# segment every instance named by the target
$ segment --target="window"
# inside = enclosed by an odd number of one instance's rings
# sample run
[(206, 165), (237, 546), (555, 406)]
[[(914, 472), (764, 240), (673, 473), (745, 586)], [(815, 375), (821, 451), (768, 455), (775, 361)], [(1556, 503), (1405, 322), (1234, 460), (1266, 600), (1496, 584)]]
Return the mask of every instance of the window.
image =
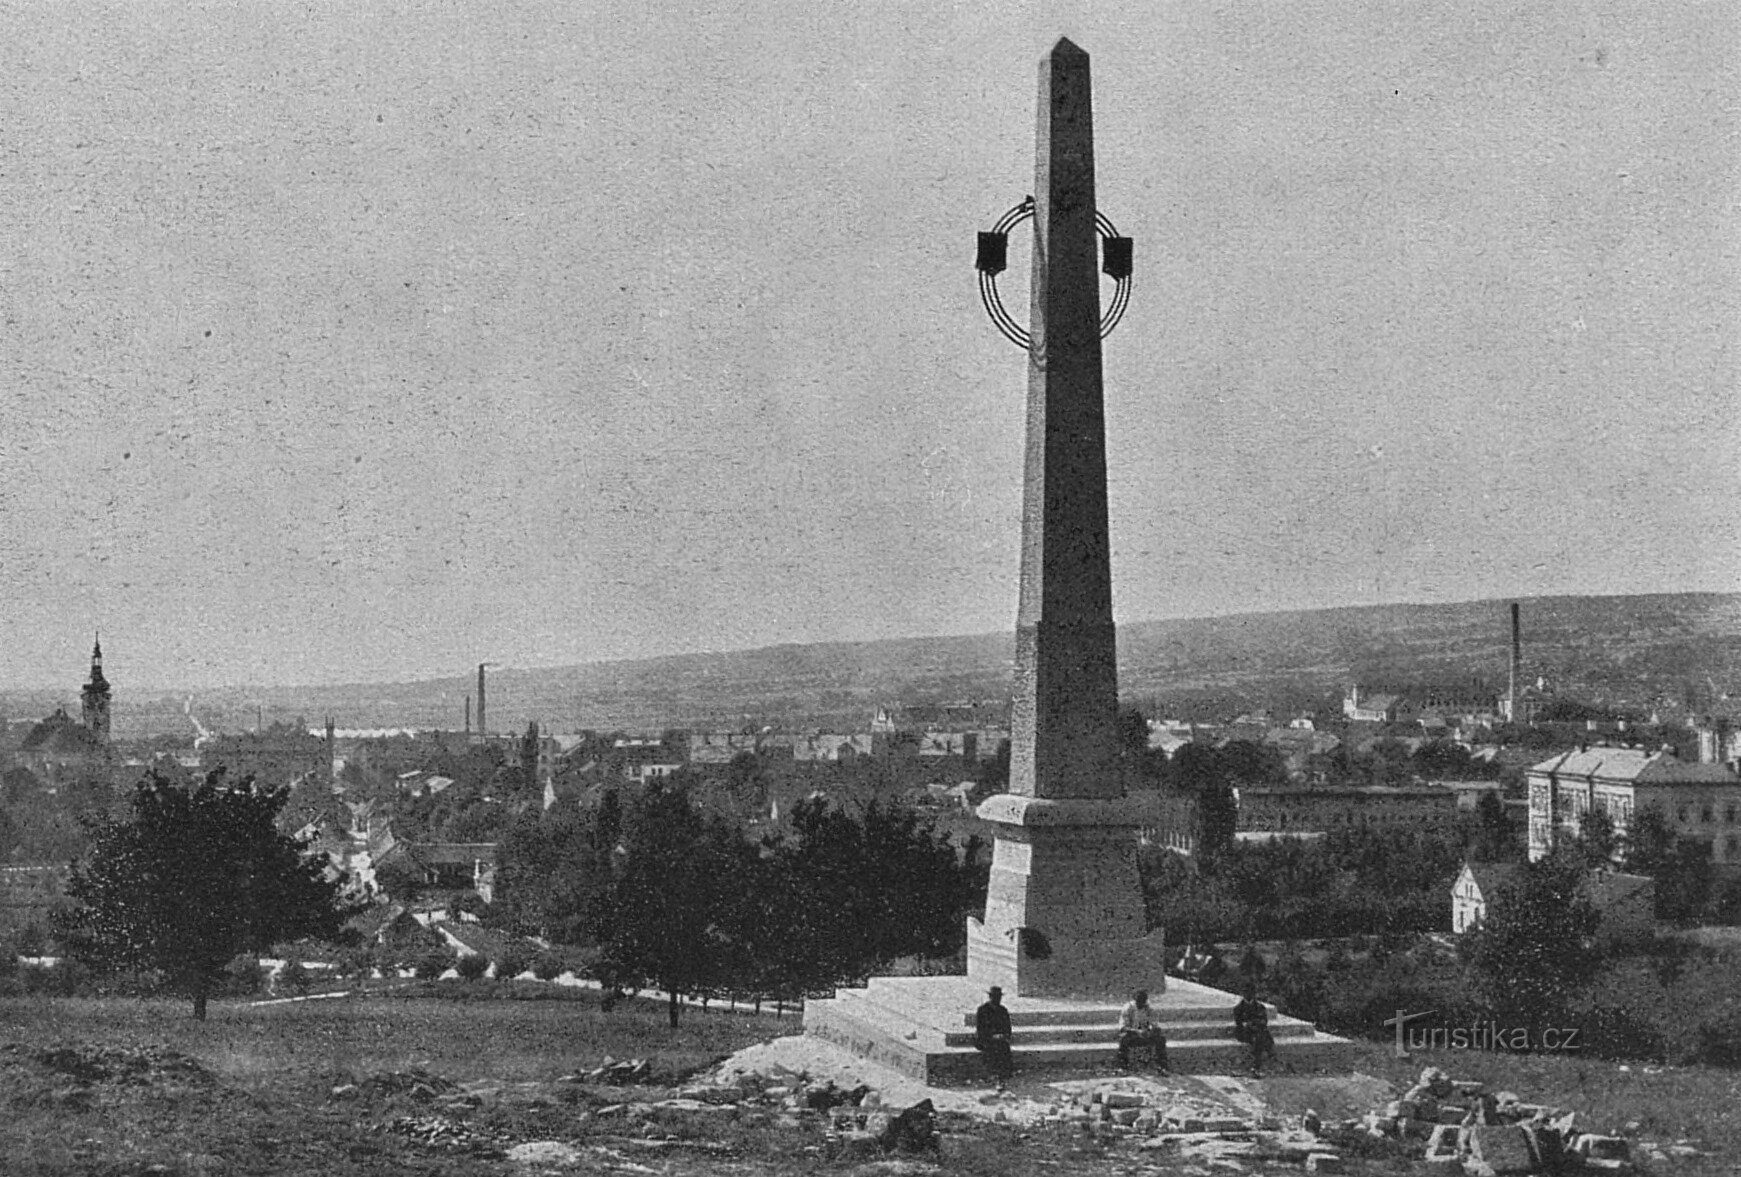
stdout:
[(1713, 807), (1708, 803), (1702, 807), (1701, 814), (1701, 821), (1704, 823), (1709, 823), (1713, 821)]
[(1736, 821), (1737, 807), (1733, 804), (1726, 806), (1725, 817), (1726, 824), (1734, 824)]
[(1677, 809), (1676, 819), (1679, 824), (1686, 824), (1688, 820), (1688, 807), (1682, 806)]

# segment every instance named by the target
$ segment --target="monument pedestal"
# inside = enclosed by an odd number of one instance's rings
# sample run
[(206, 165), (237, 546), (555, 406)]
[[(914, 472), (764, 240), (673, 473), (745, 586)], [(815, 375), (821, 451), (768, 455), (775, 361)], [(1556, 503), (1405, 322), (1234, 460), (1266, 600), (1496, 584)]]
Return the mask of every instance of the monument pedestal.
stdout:
[[(965, 976), (872, 979), (865, 988), (842, 988), (833, 999), (807, 1001), (804, 1016), (804, 1033), (832, 1042), (854, 1054), (929, 1085), (967, 1084), (990, 1081), (982, 1057), (974, 1046), (974, 1013), (985, 996), (983, 987)], [(1017, 1073), (1061, 1076), (1116, 1064), (1118, 1022), (1124, 999), (1085, 1001), (1050, 998), (1005, 997), (1012, 1021), (1012, 1054)], [(1170, 1070), (1175, 1074), (1241, 1074), (1250, 1070), (1249, 1048), (1232, 1037), (1235, 995), (1174, 977), (1166, 991), (1151, 998), (1151, 1007), (1168, 1040)], [(1352, 1054), (1349, 1041), (1317, 1032), (1311, 1024), (1277, 1014), (1272, 1008), (1270, 1024), (1277, 1051), (1274, 1072), (1299, 1073), (1348, 1067)]]
[(1137, 865), (1137, 820), (1121, 799), (1063, 799), (1003, 794), (987, 799), (977, 813), (997, 828), (984, 920), (969, 917), (967, 931), (968, 978), (982, 989), (997, 985), (1009, 996), (1123, 1002), (1137, 988), (1157, 994), (1165, 989), (1164, 935), (1148, 929)]

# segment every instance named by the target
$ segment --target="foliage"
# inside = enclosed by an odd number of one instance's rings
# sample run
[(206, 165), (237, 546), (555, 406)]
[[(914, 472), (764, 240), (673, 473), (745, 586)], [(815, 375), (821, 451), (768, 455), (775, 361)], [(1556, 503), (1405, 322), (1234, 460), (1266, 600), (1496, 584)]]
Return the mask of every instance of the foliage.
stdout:
[(1338, 833), (1318, 843), (1286, 838), (1265, 844), (1233, 844), (1222, 856), (1214, 873), (1193, 870), (1189, 859), (1147, 846), (1138, 857), (1151, 927), (1164, 927), (1171, 942), (1190, 943), (1446, 930), (1449, 919), (1448, 890), (1461, 864), (1457, 841), (1431, 835), (1358, 829)]
[(534, 959), (531, 966), (534, 976), (543, 981), (553, 981), (563, 973), (566, 967), (561, 957), (553, 952), (546, 951), (538, 954)]
[(1468, 933), (1468, 958), (1477, 996), (1495, 1017), (1513, 1026), (1539, 1028), (1557, 1024), (1574, 996), (1593, 977), (1597, 962), (1587, 945), (1599, 919), (1580, 889), (1586, 871), (1582, 856), (1575, 852), (1560, 852), (1524, 866), (1488, 903), (1486, 915), (1474, 932)]
[(491, 921), (523, 934), (535, 934), (560, 943), (585, 943), (589, 909), (607, 894), (613, 882), (616, 848), (620, 836), (621, 812), (616, 791), (607, 791), (591, 810), (567, 804), (545, 811), (528, 811), (514, 823), (499, 846), (495, 896)]
[(440, 978), (454, 963), (451, 955), (444, 951), (431, 949), (418, 956), (413, 965), (414, 974), (418, 979), (431, 980)]
[(1713, 874), (1707, 845), (1695, 839), (1678, 836), (1659, 804), (1651, 803), (1642, 807), (1635, 813), (1620, 852), (1628, 872), (1650, 876), (1656, 883), (1656, 915), (1659, 920), (1684, 924), (1695, 922), (1706, 909), (1712, 897), (1714, 886)]
[(473, 982), (483, 979), (490, 965), (489, 959), (477, 952), (460, 956), (454, 966), (462, 979)]
[(216, 772), (195, 788), (182, 788), (152, 773), (134, 792), (132, 821), (124, 823), (100, 815), (90, 821), (92, 848), (85, 860), (75, 865), (67, 890), (77, 905), (63, 916), (58, 932), (70, 955), (102, 970), (163, 970), (173, 987), (193, 998), (195, 1018), (204, 1019), (207, 997), (238, 953), (262, 951), (277, 941), (337, 934), (348, 912), (340, 908), (339, 884), (325, 880), (326, 860), (305, 855), (301, 846), (278, 831), (274, 822), (286, 799), (285, 790), (257, 789), (247, 779), (231, 787)]
[(876, 966), (903, 956), (938, 957), (954, 954), (965, 938), (965, 915), (977, 889), (974, 869), (945, 838), (935, 837), (913, 810), (872, 802), (856, 814), (818, 798), (799, 803), (791, 813), (791, 834), (770, 839), (766, 847), (771, 856), (761, 875), (770, 879), (779, 904), (764, 960), (776, 965), (805, 990), (813, 991), (867, 976)]
[(1613, 819), (1605, 809), (1594, 807), (1582, 814), (1579, 821), (1578, 848), (1588, 869), (1597, 869), (1611, 866), (1620, 849)]
[(508, 944), (500, 950), (494, 959), (496, 979), (507, 980), (520, 976), (533, 966), (533, 955), (525, 948), (518, 944)]
[(723, 983), (737, 948), (732, 942), (734, 901), (740, 894), (745, 845), (736, 832), (718, 821), (704, 820), (682, 788), (654, 781), (637, 797), (626, 824), (624, 861), (607, 891), (586, 909), (587, 927), (603, 950), (598, 969), (608, 987), (654, 985), (669, 994), (669, 1020), (674, 1029), (678, 1023), (681, 997), (707, 991)]

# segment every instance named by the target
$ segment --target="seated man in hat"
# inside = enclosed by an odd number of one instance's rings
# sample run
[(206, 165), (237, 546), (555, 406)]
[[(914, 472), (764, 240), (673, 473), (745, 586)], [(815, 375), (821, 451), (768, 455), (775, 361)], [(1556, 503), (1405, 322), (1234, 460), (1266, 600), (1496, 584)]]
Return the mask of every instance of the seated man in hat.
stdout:
[(1252, 1055), (1252, 1072), (1254, 1077), (1261, 1077), (1263, 1064), (1266, 1058), (1273, 1062), (1276, 1056), (1273, 1036), (1268, 1027), (1268, 1009), (1266, 1004), (1258, 999), (1255, 982), (1248, 982), (1243, 999), (1236, 1005), (1234, 1013), (1236, 1039), (1250, 1047)]
[(1167, 1045), (1166, 1038), (1148, 1003), (1148, 991), (1139, 989), (1121, 1012), (1118, 1039), (1118, 1064), (1122, 1069), (1130, 1066), (1130, 1050), (1135, 1047), (1152, 1049), (1155, 1068), (1164, 1073), (1168, 1070)]
[(978, 1007), (975, 1016), (975, 1044), (1001, 1091), (1014, 1071), (1010, 1044), (1012, 1029), (1009, 1012), (1002, 1004), (1002, 989), (994, 985), (988, 992), (988, 999)]

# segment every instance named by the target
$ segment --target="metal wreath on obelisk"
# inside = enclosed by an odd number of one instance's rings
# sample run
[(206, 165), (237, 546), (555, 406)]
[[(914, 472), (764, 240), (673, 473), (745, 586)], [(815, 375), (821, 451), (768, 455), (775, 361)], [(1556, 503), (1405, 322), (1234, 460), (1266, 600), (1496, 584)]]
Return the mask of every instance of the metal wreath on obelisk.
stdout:
[[(1114, 235), (1096, 207), (1089, 55), (1065, 38), (1040, 63), (1034, 216), (1023, 522), (1009, 793), (989, 798), (977, 812), (997, 829), (985, 917), (968, 921), (968, 976), (1017, 996), (1095, 999), (1137, 988), (1164, 989), (1164, 936), (1148, 931), (1136, 860), (1138, 820), (1125, 798), (1117, 723), (1116, 637), (1112, 615), (1100, 310), (1100, 245), (1107, 236), (1106, 270), (1120, 283), (1113, 307), (1121, 314), (1130, 272), (1130, 242)], [(981, 235), (981, 277), (1002, 267), (1002, 240)]]

